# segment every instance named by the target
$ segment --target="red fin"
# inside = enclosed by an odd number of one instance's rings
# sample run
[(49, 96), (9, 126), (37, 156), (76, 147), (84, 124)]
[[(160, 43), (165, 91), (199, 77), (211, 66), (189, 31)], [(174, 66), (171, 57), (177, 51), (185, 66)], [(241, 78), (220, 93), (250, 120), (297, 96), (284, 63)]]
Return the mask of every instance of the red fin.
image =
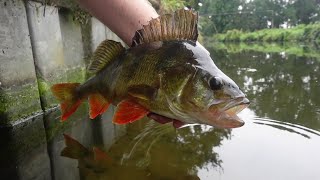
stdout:
[(61, 155), (62, 156), (68, 157), (74, 159), (80, 159), (86, 156), (89, 152), (87, 148), (86, 148), (77, 141), (72, 138), (69, 136), (65, 134), (63, 134), (65, 142), (66, 147), (62, 150)]
[(63, 122), (65, 120), (74, 113), (81, 103), (83, 101), (77, 97), (76, 94), (76, 88), (81, 84), (79, 83), (63, 83), (61, 84), (56, 84), (51, 87), (51, 89), (55, 97), (59, 100), (61, 104), (60, 105), (62, 113), (61, 121), (62, 120)]
[(125, 124), (133, 122), (142, 118), (149, 113), (149, 111), (140, 105), (136, 103), (129, 100), (125, 100), (123, 101), (122, 101), (118, 104), (116, 112), (113, 118), (113, 122), (117, 124)]
[(89, 96), (90, 112), (90, 118), (93, 119), (97, 116), (103, 114), (108, 108), (110, 104), (111, 103), (107, 102), (105, 98), (100, 94), (94, 94)]

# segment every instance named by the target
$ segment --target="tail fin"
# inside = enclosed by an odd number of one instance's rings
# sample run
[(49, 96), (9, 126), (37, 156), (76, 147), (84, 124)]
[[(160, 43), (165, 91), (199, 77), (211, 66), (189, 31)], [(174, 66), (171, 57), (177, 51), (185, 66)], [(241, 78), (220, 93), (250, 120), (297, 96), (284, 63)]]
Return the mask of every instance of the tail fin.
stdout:
[(70, 157), (68, 158), (76, 159), (80, 159), (86, 156), (89, 152), (87, 148), (86, 148), (77, 141), (72, 138), (69, 136), (65, 134), (63, 134), (65, 142), (66, 147), (61, 151), (61, 156)]
[(61, 120), (64, 121), (70, 116), (74, 113), (81, 103), (82, 101), (76, 94), (76, 88), (81, 84), (79, 83), (64, 83), (60, 84), (56, 84), (51, 87), (51, 89), (55, 97), (60, 101), (60, 105), (62, 113)]

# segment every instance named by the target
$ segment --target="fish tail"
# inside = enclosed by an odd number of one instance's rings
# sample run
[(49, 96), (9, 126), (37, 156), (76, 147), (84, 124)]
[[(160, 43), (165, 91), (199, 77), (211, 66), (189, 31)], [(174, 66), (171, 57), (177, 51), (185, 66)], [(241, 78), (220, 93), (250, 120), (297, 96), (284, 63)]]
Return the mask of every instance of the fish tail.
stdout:
[(59, 101), (60, 102), (60, 106), (62, 113), (61, 120), (64, 121), (76, 111), (76, 110), (80, 105), (82, 101), (82, 100), (77, 94), (76, 88), (80, 86), (80, 83), (63, 83), (61, 84), (56, 84), (51, 87), (53, 94)]
[(69, 136), (65, 134), (63, 134), (65, 142), (66, 147), (61, 151), (61, 156), (68, 157), (74, 159), (80, 159), (88, 155), (89, 151), (87, 148), (82, 145), (77, 141)]

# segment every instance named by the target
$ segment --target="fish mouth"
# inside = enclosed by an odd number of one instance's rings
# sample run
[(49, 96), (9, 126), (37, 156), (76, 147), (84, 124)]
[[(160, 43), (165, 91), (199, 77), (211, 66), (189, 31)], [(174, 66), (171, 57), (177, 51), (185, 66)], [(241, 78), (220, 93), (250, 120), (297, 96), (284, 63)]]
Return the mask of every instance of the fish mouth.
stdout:
[(219, 128), (235, 128), (243, 126), (246, 123), (238, 117), (237, 114), (247, 107), (248, 107), (250, 103), (248, 99), (244, 97), (240, 97), (238, 98), (232, 99), (226, 103), (220, 104), (224, 106), (220, 110), (216, 109), (217, 107), (212, 106), (212, 116), (213, 116), (215, 120), (209, 121), (208, 125), (212, 125)]
[(239, 97), (241, 98), (234, 99), (225, 105), (225, 107), (221, 110), (230, 115), (235, 115), (242, 111), (244, 109), (249, 106), (250, 102), (247, 98), (243, 97)]
[(223, 109), (222, 118), (227, 122), (224, 124), (224, 128), (233, 128), (242, 127), (245, 123), (244, 121), (237, 116), (237, 114), (247, 107), (249, 106), (250, 102), (247, 98), (243, 97), (242, 97), (231, 101), (231, 102), (226, 105)]

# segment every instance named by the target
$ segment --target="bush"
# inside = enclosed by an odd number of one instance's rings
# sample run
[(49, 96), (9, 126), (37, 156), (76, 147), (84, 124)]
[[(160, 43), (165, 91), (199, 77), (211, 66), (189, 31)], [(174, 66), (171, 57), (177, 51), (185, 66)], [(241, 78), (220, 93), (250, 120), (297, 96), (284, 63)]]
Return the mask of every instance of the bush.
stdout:
[(223, 34), (218, 34), (214, 35), (214, 40), (217, 41), (221, 41), (226, 42), (224, 41), (233, 42), (247, 42), (258, 41), (271, 42), (294, 41), (311, 41), (320, 42), (320, 22), (316, 23), (307, 25), (301, 24), (295, 27), (288, 29), (265, 29), (252, 32), (243, 32), (239, 30), (233, 29), (235, 30), (230, 30)]
[(242, 31), (236, 30), (230, 30), (228, 31), (227, 31), (225, 39), (225, 41), (229, 41), (238, 42), (240, 41), (240, 37), (242, 33)]

